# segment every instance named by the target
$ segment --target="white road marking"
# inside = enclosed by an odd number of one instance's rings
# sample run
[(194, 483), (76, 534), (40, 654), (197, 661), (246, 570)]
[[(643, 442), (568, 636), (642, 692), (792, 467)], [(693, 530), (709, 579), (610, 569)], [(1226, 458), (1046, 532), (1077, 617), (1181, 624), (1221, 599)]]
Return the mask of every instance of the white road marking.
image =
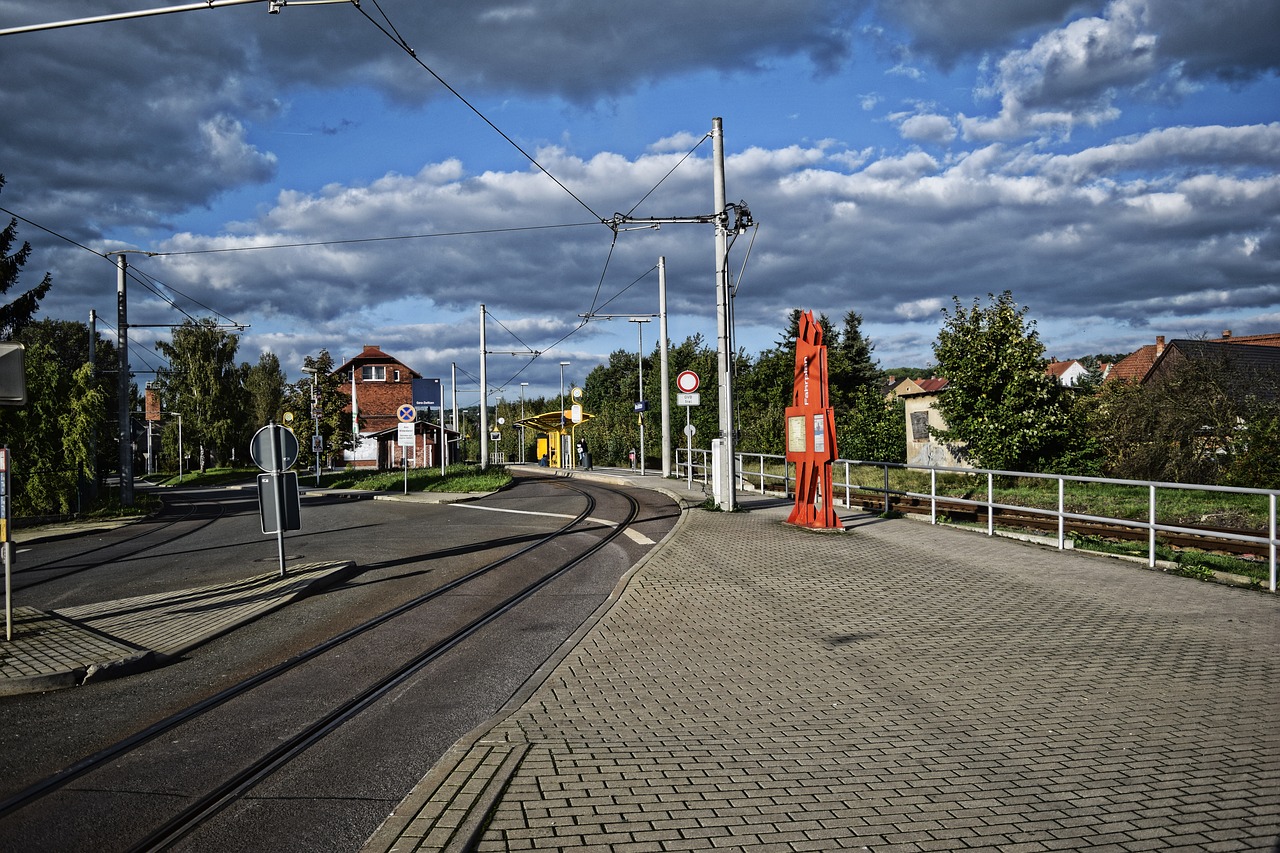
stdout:
[[(569, 514), (501, 508), (462, 503), (447, 504), (452, 507), (486, 511), (570, 519), (575, 518), (574, 514)], [(654, 545), (654, 541), (643, 534), (628, 527), (621, 532), (634, 542), (641, 545)], [(616, 523), (608, 520), (590, 517), (586, 521), (609, 527), (617, 527)]]

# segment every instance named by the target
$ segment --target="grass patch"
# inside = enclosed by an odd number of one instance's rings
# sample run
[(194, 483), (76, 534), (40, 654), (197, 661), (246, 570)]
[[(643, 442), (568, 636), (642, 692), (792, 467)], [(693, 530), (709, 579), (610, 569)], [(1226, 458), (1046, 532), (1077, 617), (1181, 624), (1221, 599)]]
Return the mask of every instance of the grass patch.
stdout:
[[(1203, 580), (1212, 580), (1214, 571), (1246, 577), (1255, 585), (1269, 584), (1269, 568), (1266, 562), (1189, 549), (1179, 550), (1157, 542), (1156, 559), (1176, 564), (1171, 573)], [(1147, 555), (1147, 544), (1139, 542), (1128, 542), (1106, 539), (1096, 535), (1070, 534), (1075, 548), (1103, 553), (1126, 555), (1145, 559)]]

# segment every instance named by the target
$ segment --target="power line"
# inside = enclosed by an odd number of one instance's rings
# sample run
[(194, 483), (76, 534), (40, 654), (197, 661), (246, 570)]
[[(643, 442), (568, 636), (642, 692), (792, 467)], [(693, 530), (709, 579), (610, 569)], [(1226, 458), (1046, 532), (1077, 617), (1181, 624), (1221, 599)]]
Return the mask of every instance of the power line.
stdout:
[(459, 231), (327, 240), (216, 248), (147, 253), (151, 256), (164, 257), (256, 251), (278, 249), (329, 246), (407, 240), (480, 235), (596, 226), (598, 222), (591, 222), (502, 228), (478, 229)]
[(375, 19), (362, 7), (357, 4), (357, 8), (366, 19), (404, 51), (422, 68), (434, 78), (449, 92), (506, 141), (540, 171), (549, 178), (595, 218), (600, 223), (610, 227), (609, 221), (601, 216), (522, 147), (422, 60), (415, 51), (394, 29), (384, 11), (379, 6), (379, 11), (387, 21), (390, 31)]

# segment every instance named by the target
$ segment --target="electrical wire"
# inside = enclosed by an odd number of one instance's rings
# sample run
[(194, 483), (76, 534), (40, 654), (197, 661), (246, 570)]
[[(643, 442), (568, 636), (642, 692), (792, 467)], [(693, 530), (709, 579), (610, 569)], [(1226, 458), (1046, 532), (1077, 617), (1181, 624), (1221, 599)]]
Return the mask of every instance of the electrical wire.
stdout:
[(502, 130), (482, 112), (421, 59), (416, 52), (395, 30), (383, 10), (378, 6), (379, 11), (387, 21), (387, 28), (376, 20), (359, 4), (355, 6), (365, 18), (411, 57), (416, 63), (433, 77), (449, 92), (522, 155), (534, 166), (549, 178), (595, 218), (601, 224), (610, 227), (609, 220), (602, 217), (592, 208), (514, 140)]
[(712, 138), (711, 134), (707, 133), (678, 162), (634, 205), (629, 209), (625, 215), (629, 216), (662, 185), (663, 182), (668, 178), (708, 139)]
[(147, 253), (155, 257), (165, 257), (242, 252), (291, 248), (315, 247), (406, 240), (479, 235), (596, 226), (598, 222), (589, 222), (503, 228), (479, 229), (459, 231), (328, 240), (230, 247)]

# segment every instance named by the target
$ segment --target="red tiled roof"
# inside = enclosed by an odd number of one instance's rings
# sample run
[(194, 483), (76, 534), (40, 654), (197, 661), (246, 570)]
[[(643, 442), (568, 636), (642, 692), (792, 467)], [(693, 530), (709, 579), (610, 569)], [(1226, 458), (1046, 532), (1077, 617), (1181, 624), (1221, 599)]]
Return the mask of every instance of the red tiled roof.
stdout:
[(1269, 333), (1249, 336), (1226, 336), (1211, 342), (1222, 343), (1241, 344), (1280, 347), (1280, 333)]
[(1146, 345), (1115, 364), (1106, 377), (1108, 381), (1125, 380), (1140, 381), (1146, 376), (1156, 359), (1156, 344)]
[(1060, 379), (1072, 366), (1077, 364), (1078, 362), (1074, 360), (1060, 361), (1051, 362), (1046, 368), (1046, 372), (1053, 377)]

